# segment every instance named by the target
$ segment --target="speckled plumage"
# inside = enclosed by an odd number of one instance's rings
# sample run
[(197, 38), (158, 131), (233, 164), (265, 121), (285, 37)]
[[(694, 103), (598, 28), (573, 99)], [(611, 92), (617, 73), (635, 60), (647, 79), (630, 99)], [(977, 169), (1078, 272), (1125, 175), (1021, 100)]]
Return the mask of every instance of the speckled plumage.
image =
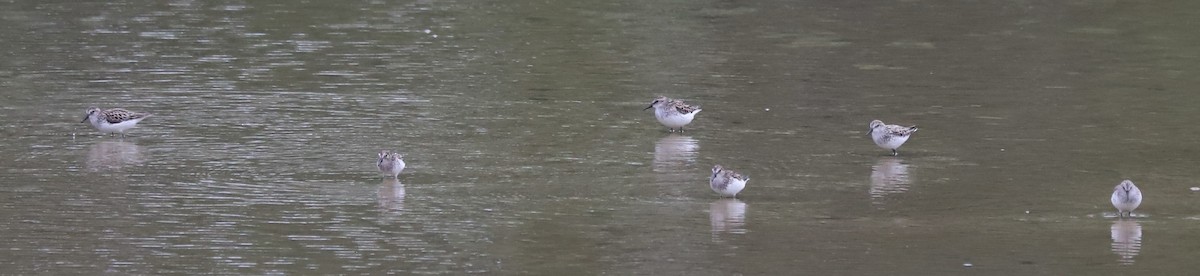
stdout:
[(1118, 216), (1132, 216), (1132, 211), (1136, 209), (1142, 202), (1142, 194), (1139, 188), (1130, 180), (1125, 180), (1114, 187), (1114, 191), (1110, 199), (1111, 203), (1118, 209)]
[(656, 118), (659, 122), (668, 127), (670, 132), (674, 132), (677, 128), (681, 133), (685, 125), (690, 124), (694, 117), (701, 109), (697, 106), (689, 105), (679, 100), (674, 100), (663, 96), (659, 96), (646, 109), (654, 108)]
[(712, 169), (712, 174), (710, 177), (710, 188), (715, 192), (725, 197), (736, 197), (736, 194), (745, 188), (746, 183), (750, 178), (735, 171), (726, 169), (720, 165), (715, 165)]
[(893, 156), (898, 155), (897, 149), (902, 145), (918, 130), (917, 126), (913, 126), (905, 127), (897, 125), (888, 125), (879, 120), (873, 120), (870, 124), (870, 128), (869, 133), (876, 145), (882, 148), (892, 150)]
[(107, 109), (107, 110), (96, 107), (90, 107), (86, 112), (85, 118), (80, 122), (90, 122), (92, 126), (103, 133), (120, 133), (123, 137), (126, 130), (133, 128), (142, 120), (152, 115), (151, 114), (142, 112), (134, 112), (119, 108)]
[(400, 173), (404, 170), (405, 166), (402, 155), (396, 152), (389, 152), (385, 150), (378, 153), (378, 157), (377, 166), (380, 172), (386, 176), (389, 176), (396, 179)]

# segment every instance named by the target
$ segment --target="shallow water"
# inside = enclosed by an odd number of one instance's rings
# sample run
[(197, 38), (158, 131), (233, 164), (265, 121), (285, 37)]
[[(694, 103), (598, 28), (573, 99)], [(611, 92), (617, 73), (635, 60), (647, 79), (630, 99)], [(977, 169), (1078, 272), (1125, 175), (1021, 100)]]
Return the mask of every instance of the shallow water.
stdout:
[[(838, 275), (916, 274), (1186, 274), (1197, 255), (1192, 245), (1200, 216), (1193, 204), (1200, 131), (1190, 122), (1199, 117), (1195, 23), (1197, 4), (1186, 2), (1130, 3), (1109, 1), (928, 3), (914, 2), (771, 1), (741, 2), (720, 1), (416, 1), (306, 2), (174, 1), (151, 4), (120, 1), (76, 3), (0, 2), (0, 113), (4, 116), (0, 162), (0, 267), (13, 274), (318, 274), (794, 274), (799, 271)], [(88, 106), (117, 107), (154, 113), (125, 138), (101, 136), (79, 120)], [(704, 108), (684, 134), (669, 134), (644, 108), (657, 94), (681, 98)], [(871, 143), (865, 132), (871, 119), (922, 127), (895, 158)], [(716, 163), (741, 171), (753, 178), (738, 199), (718, 199), (706, 186), (710, 167)], [(1126, 177), (1139, 185), (1148, 198), (1132, 219), (1116, 219), (1107, 196)], [(375, 152), (386, 148), (403, 152), (408, 166), (398, 182), (381, 179), (374, 168)]]

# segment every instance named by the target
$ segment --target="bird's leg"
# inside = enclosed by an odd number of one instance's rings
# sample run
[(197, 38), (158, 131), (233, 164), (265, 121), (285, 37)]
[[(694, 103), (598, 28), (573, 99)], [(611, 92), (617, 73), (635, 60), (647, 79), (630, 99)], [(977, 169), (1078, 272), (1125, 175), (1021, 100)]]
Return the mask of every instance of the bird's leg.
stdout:
[(893, 154), (891, 155), (894, 156), (898, 156), (898, 151), (896, 149), (892, 149)]

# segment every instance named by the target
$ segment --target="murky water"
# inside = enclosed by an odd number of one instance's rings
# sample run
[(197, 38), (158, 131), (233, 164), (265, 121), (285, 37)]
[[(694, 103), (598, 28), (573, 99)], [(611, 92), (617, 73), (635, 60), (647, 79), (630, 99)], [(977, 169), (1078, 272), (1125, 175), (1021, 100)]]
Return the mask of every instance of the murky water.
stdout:
[[(1195, 207), (1200, 136), (1197, 86), (1197, 4), (1187, 1), (1140, 3), (1110, 1), (929, 3), (921, 2), (768, 1), (237, 1), (101, 2), (7, 1), (0, 3), (0, 95), (4, 145), (0, 147), (0, 268), (12, 274), (386, 274), (789, 274), (868, 275), (985, 273), (1003, 275), (1123, 274), (1174, 275), (1192, 273), (1200, 214)], [(125, 138), (102, 136), (80, 121), (87, 106), (118, 107), (155, 113)], [(685, 99), (704, 108), (684, 134), (668, 134), (644, 108), (657, 94)], [(922, 127), (896, 158), (871, 143), (865, 132), (870, 119)], [(740, 199), (719, 199), (706, 186), (710, 166), (719, 163), (753, 177)], [(1135, 219), (1116, 220), (1108, 200), (1113, 185), (1132, 178), (1147, 196)], [(375, 153), (385, 148), (405, 152), (408, 168), (398, 182), (380, 178), (374, 168)]]

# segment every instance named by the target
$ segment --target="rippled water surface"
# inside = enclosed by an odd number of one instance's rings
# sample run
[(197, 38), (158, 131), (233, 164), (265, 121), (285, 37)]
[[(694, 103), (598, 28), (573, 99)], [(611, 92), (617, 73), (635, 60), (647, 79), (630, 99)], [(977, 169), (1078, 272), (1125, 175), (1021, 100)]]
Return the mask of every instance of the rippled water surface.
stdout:
[[(1196, 206), (1200, 149), (1197, 30), (1200, 7), (1192, 2), (1049, 1), (933, 2), (778, 1), (173, 1), (0, 1), (0, 137), (0, 268), (11, 274), (348, 274), (731, 275), (911, 275), (979, 273), (997, 275), (1192, 274), (1200, 215)], [(88, 106), (117, 107), (154, 113), (124, 138), (101, 135), (80, 120)], [(644, 107), (658, 94), (683, 99), (704, 108), (684, 134), (669, 134)], [(873, 145), (865, 133), (872, 118), (921, 128), (896, 157)], [(706, 186), (710, 168), (717, 163), (741, 171), (753, 179), (738, 199), (720, 199)], [(1107, 197), (1123, 178), (1140, 185), (1147, 199), (1134, 218), (1118, 219)], [(374, 167), (376, 151), (402, 151), (408, 166), (398, 181), (381, 178)]]

